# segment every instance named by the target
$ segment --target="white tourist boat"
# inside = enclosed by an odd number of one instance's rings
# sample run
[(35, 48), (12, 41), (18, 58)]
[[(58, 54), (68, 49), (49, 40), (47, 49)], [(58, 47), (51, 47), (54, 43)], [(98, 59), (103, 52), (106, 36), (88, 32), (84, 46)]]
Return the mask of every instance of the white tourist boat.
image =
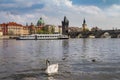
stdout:
[(17, 40), (45, 40), (58, 39), (68, 39), (68, 36), (67, 35), (57, 34), (34, 34), (30, 35), (26, 35), (17, 37)]

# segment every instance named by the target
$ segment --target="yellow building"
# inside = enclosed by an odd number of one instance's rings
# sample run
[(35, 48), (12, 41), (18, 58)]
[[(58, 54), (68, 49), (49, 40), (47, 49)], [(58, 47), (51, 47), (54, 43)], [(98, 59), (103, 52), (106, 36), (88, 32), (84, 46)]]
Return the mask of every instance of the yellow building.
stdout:
[(59, 28), (56, 26), (55, 25), (54, 32), (55, 33), (59, 33)]
[(29, 33), (29, 32), (28, 28), (23, 26), (20, 24), (18, 24), (14, 22), (12, 22), (8, 23), (8, 27), (7, 25), (8, 31), (8, 35), (17, 35), (15, 36), (24, 35), (28, 35)]
[(3, 33), (1, 34), (5, 35), (14, 36), (24, 35), (28, 35), (29, 33), (28, 27), (23, 26), (20, 24), (18, 24), (14, 22), (8, 22), (10, 23), (6, 23), (0, 24), (0, 29), (1, 29)]
[(19, 31), (21, 31), (20, 34), (21, 35), (29, 35), (29, 31), (28, 27), (24, 26), (23, 26), (21, 30)]
[(3, 36), (3, 33), (1, 29), (0, 30), (0, 36)]
[(45, 25), (44, 27), (44, 31), (48, 33), (49, 34), (56, 32), (55, 31), (55, 26), (53, 25)]
[(58, 26), (59, 32), (61, 35), (62, 33), (62, 26)]

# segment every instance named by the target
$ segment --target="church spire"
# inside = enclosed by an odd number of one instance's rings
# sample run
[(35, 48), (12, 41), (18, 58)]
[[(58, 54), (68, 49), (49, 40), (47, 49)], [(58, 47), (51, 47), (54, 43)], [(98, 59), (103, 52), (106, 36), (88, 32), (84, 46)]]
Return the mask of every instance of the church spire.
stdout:
[(84, 17), (83, 24), (86, 24), (86, 21)]

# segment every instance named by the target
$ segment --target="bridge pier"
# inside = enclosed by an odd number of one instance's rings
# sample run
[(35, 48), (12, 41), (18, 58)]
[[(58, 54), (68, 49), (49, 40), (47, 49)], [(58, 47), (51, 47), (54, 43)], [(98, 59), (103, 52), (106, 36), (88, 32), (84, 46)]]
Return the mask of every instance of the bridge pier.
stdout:
[(95, 36), (95, 38), (103, 38), (101, 37), (105, 38), (109, 37), (110, 38), (120, 38), (120, 30), (115, 30), (117, 31), (113, 30), (101, 30), (97, 31), (93, 31), (81, 32), (69, 32), (70, 37), (73, 38), (89, 38), (89, 36), (93, 35), (91, 36)]

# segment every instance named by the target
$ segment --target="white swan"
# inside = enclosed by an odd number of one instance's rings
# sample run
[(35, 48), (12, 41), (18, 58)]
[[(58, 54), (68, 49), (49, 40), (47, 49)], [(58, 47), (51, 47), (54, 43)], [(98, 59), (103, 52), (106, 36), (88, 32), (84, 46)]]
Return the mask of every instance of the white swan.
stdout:
[(48, 60), (46, 60), (46, 68), (45, 72), (49, 75), (52, 75), (58, 73), (58, 67), (59, 67), (58, 63), (54, 64), (50, 64), (50, 61)]

